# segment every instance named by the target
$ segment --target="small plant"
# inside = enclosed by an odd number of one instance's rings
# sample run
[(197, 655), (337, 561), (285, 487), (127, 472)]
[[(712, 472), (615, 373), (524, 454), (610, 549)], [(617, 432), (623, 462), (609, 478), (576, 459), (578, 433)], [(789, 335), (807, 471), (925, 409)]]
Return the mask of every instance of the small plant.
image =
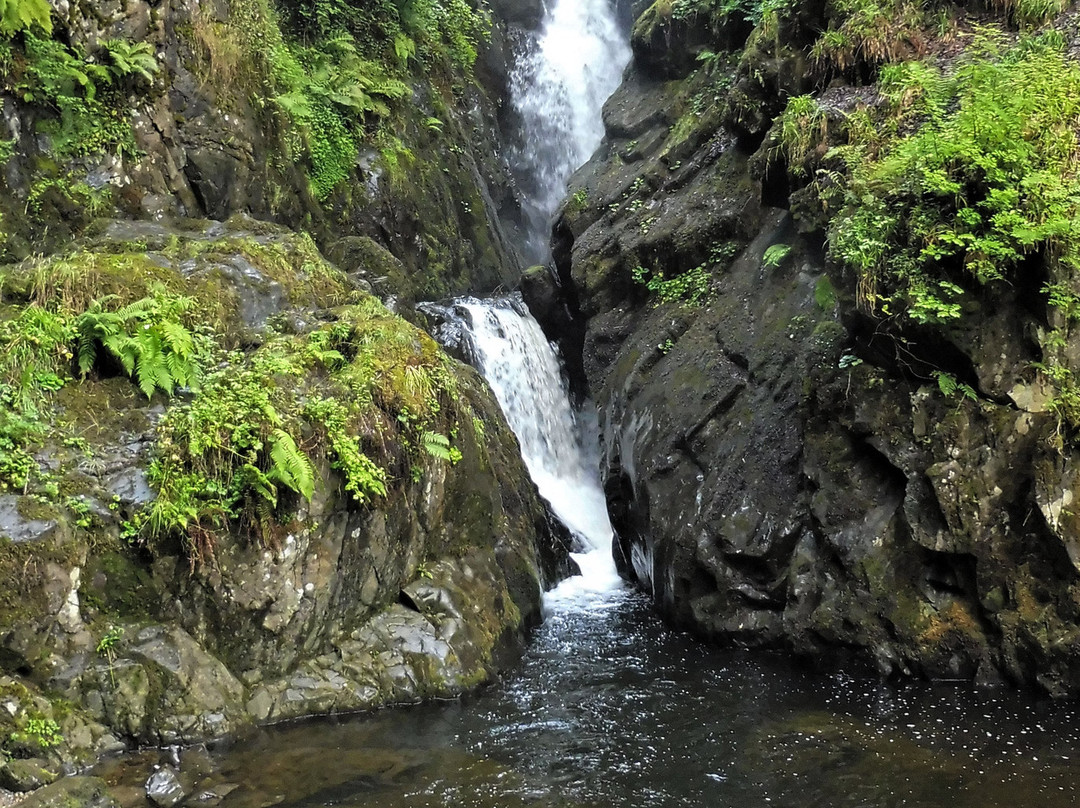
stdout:
[(965, 400), (977, 401), (978, 397), (974, 389), (969, 385), (958, 381), (955, 376), (947, 372), (934, 370), (931, 374), (936, 381), (939, 389), (942, 394), (948, 398), (956, 397), (961, 401)]
[(766, 268), (776, 268), (782, 265), (785, 260), (791, 253), (791, 247), (786, 244), (773, 244), (764, 251), (762, 261), (762, 266)]
[(76, 497), (68, 497), (64, 504), (75, 516), (75, 524), (77, 527), (85, 530), (90, 528), (92, 524), (92, 516), (89, 505), (84, 496)]
[(51, 18), (51, 8), (47, 0), (0, 0), (0, 36), (10, 37), (19, 32), (36, 27), (47, 34), (51, 34), (52, 29)]
[(454, 465), (462, 459), (462, 454), (457, 448), (452, 446), (449, 439), (445, 435), (431, 431), (425, 431), (422, 437), (424, 450), (433, 457), (447, 461)]
[(821, 107), (810, 95), (790, 97), (780, 119), (779, 150), (783, 155), (792, 173), (797, 176), (806, 174), (805, 165), (814, 148), (825, 141), (827, 136), (827, 120)]
[(138, 386), (149, 399), (158, 388), (170, 396), (177, 386), (193, 387), (198, 375), (194, 336), (181, 321), (182, 316), (194, 306), (194, 299), (167, 294), (159, 288), (154, 295), (134, 302), (115, 311), (106, 311), (104, 307), (116, 297), (95, 301), (88, 311), (76, 318), (78, 368), (84, 378), (99, 360), (99, 345), (118, 361), (128, 375), (137, 380)]
[(30, 717), (22, 729), (12, 732), (9, 739), (12, 743), (29, 745), (40, 750), (47, 750), (60, 745), (64, 739), (59, 726), (56, 720), (39, 717)]
[(115, 626), (107, 631), (98, 642), (95, 649), (98, 655), (104, 657), (107, 661), (110, 678), (115, 689), (116, 685), (115, 676), (116, 647), (124, 633), (124, 628)]
[(649, 270), (640, 264), (631, 271), (632, 277), (636, 282), (645, 286), (648, 291), (657, 297), (657, 305), (680, 302), (692, 305), (699, 305), (705, 302), (711, 292), (712, 280), (704, 264), (669, 278), (662, 272)]
[(104, 47), (111, 63), (109, 67), (111, 73), (117, 78), (121, 79), (132, 77), (141, 79), (150, 84), (160, 71), (160, 65), (151, 45), (146, 42), (135, 43), (124, 40), (109, 40), (104, 43)]

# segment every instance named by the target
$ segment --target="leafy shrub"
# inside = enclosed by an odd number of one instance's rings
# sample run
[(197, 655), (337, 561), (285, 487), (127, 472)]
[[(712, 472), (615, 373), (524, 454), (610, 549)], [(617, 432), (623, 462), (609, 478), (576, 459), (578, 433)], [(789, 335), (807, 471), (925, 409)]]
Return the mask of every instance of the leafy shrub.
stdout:
[[(884, 88), (895, 108), (902, 103), (910, 106), (911, 131), (876, 142), (857, 140), (838, 152), (851, 169), (841, 208), (828, 227), (831, 255), (859, 272), (863, 303), (869, 307), (902, 310), (921, 322), (939, 322), (959, 318), (963, 278), (983, 283), (1005, 277), (1033, 253), (1072, 272), (1080, 269), (1080, 181), (1080, 143), (1074, 123), (1080, 113), (1080, 69), (1059, 50), (1032, 39), (1006, 51), (992, 39), (984, 39), (958, 65), (953, 75), (925, 79), (932, 70), (893, 75)], [(904, 80), (918, 74), (918, 82)]]
[(117, 298), (112, 296), (94, 302), (88, 311), (76, 318), (78, 371), (85, 377), (99, 359), (99, 345), (120, 363), (126, 373), (136, 380), (143, 393), (150, 398), (158, 388), (170, 396), (177, 386), (194, 386), (198, 373), (194, 337), (182, 321), (184, 315), (193, 308), (193, 298), (171, 295), (159, 289), (154, 295), (134, 302), (115, 311), (105, 311), (103, 307)]
[(160, 71), (160, 65), (151, 45), (146, 42), (134, 43), (123, 40), (108, 40), (103, 44), (110, 61), (109, 71), (117, 79), (133, 77), (152, 83), (155, 77)]
[(711, 292), (712, 279), (704, 264), (668, 278), (662, 271), (653, 271), (639, 265), (631, 272), (635, 281), (645, 286), (648, 291), (656, 296), (658, 304), (681, 302), (693, 305), (699, 305), (705, 302)]
[(922, 4), (901, 0), (832, 0), (830, 7), (831, 24), (819, 37), (811, 50), (811, 56), (818, 62), (845, 71), (860, 64), (875, 66), (920, 55), (927, 49), (924, 32), (925, 16)]

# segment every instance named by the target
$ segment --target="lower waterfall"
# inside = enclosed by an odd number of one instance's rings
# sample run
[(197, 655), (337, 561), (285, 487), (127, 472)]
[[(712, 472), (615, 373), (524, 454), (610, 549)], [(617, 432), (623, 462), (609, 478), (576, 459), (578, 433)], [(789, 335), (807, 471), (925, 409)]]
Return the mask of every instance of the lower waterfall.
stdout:
[(512, 297), (494, 301), (463, 301), (453, 307), (461, 330), (463, 347), (490, 384), (511, 427), (520, 442), (523, 458), (537, 487), (558, 518), (572, 531), (581, 551), (573, 554), (583, 574), (566, 580), (546, 596), (547, 609), (598, 607), (624, 586), (615, 569), (611, 548), (613, 532), (599, 478), (595, 423), (572, 408), (558, 355), (519, 298)]

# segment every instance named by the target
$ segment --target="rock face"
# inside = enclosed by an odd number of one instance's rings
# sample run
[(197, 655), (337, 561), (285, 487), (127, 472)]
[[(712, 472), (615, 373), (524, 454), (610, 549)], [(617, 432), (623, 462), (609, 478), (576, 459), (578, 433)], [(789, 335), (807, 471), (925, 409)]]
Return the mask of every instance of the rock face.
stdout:
[[(1080, 592), (1075, 535), (1076, 458), (1052, 448), (1055, 423), (1030, 366), (1042, 356), (1033, 334), (1046, 307), (1029, 312), (1033, 295), (985, 296), (969, 330), (891, 329), (858, 312), (853, 281), (824, 258), (819, 227), (808, 214), (792, 221), (785, 181), (773, 169), (777, 145), (764, 137), (786, 94), (804, 92), (811, 75), (799, 40), (783, 22), (775, 39), (753, 35), (739, 58), (722, 55), (732, 31), (713, 31), (714, 67), (691, 72), (702, 31), (686, 31), (657, 4), (640, 17), (635, 33), (636, 65), (604, 111), (608, 137), (600, 152), (576, 176), (555, 229), (554, 251), (564, 294), (560, 301), (584, 324), (581, 378), (600, 409), (604, 473), (623, 572), (646, 586), (670, 619), (718, 642), (786, 648), (819, 661), (850, 651), (888, 673), (1038, 686), (1056, 695), (1080, 692)], [(976, 397), (945, 397), (931, 372), (935, 367), (970, 383)]]
[[(127, 216), (154, 221), (206, 218), (223, 220), (240, 213), (309, 231), (328, 252), (340, 237), (370, 237), (402, 263), (406, 273), (394, 277), (379, 276), (383, 287), (375, 292), (408, 300), (487, 291), (513, 282), (521, 268), (516, 246), (517, 192), (499, 154), (499, 115), (510, 55), (507, 27), (536, 24), (541, 4), (515, 1), (497, 4), (493, 35), (480, 59), (476, 79), (434, 68), (438, 76), (417, 73), (390, 142), (359, 147), (348, 178), (316, 193), (301, 145), (310, 133), (283, 114), (267, 62), (273, 37), (280, 38), (278, 14), (265, 0), (239, 2), (126, 2), (54, 4), (54, 41), (64, 42), (78, 56), (74, 65), (108, 63), (108, 43), (118, 40), (145, 44), (158, 62), (153, 80), (112, 82), (113, 108), (96, 116), (130, 120), (130, 132), (78, 133), (79, 138), (117, 140), (102, 154), (96, 141), (76, 150), (60, 146), (51, 96), (38, 89), (36, 102), (28, 100), (35, 75), (22, 67), (0, 82), (0, 134), (14, 146), (0, 173), (0, 260), (15, 260), (61, 247), (96, 217), (115, 209)], [(89, 82), (104, 94), (106, 82), (95, 72)], [(78, 108), (84, 91), (76, 88), (72, 105)], [(260, 44), (245, 40), (256, 31)]]
[[(161, 425), (195, 393), (146, 397), (126, 377), (93, 374), (84, 380), (70, 378), (49, 405), (50, 418), (83, 436), (78, 449), (50, 439), (36, 454), (55, 486), (79, 493), (56, 501), (35, 477), (30, 494), (8, 493), (0, 517), (0, 569), (7, 584), (0, 594), (0, 666), (11, 676), (0, 680), (0, 728), (7, 753), (41, 759), (41, 769), (115, 750), (124, 744), (184, 744), (217, 737), (255, 723), (459, 695), (515, 662), (527, 632), (540, 618), (540, 595), (566, 568), (567, 550), (525, 469), (517, 444), (491, 392), (475, 371), (443, 355), (428, 336), (388, 312), (352, 279), (321, 260), (308, 240), (266, 223), (241, 218), (228, 224), (190, 222), (182, 232), (122, 222), (102, 226), (96, 239), (42, 269), (61, 266), (101, 295), (118, 282), (130, 297), (151, 280), (190, 293), (219, 340), (241, 347), (225, 359), (234, 363), (272, 339), (301, 339), (319, 328), (371, 329), (360, 339), (388, 346), (360, 382), (379, 374), (386, 413), (372, 406), (365, 441), (386, 444), (387, 492), (360, 504), (347, 492), (342, 471), (313, 451), (316, 481), (310, 501), (300, 499), (261, 542), (239, 516), (217, 531), (209, 551), (193, 555), (189, 540), (132, 538), (132, 525), (162, 491), (149, 465), (162, 454)], [(447, 423), (443, 454), (404, 447), (411, 433), (392, 431), (421, 416), (392, 402), (410, 393), (409, 380), (436, 379), (454, 394), (447, 400), (427, 386), (421, 395)], [(26, 265), (6, 272), (7, 306), (18, 307), (34, 276)], [(326, 370), (310, 369), (311, 391), (327, 389)], [(411, 370), (384, 357), (398, 345)], [(34, 773), (25, 766), (7, 779), (23, 781)], [(281, 382), (267, 375), (263, 387)]]

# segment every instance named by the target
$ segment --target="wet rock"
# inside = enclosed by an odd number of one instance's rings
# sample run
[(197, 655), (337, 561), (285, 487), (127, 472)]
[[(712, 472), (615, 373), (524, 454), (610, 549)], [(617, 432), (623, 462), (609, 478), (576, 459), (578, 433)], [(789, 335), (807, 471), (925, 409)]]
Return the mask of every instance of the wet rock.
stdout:
[(58, 529), (58, 523), (56, 519), (43, 516), (36, 516), (32, 511), (24, 510), (30, 501), (24, 500), (20, 503), (20, 497), (13, 494), (0, 495), (0, 535), (5, 537), (16, 543), (43, 542), (53, 537)]
[(147, 799), (159, 808), (172, 808), (183, 800), (188, 793), (184, 786), (180, 781), (179, 774), (172, 766), (164, 765), (157, 769), (148, 779), (145, 785), (145, 794)]
[(79, 678), (73, 687), (81, 702), (87, 704), (99, 719), (146, 743), (167, 743), (221, 736), (246, 722), (243, 706), (244, 688), (220, 661), (206, 652), (189, 634), (177, 627), (151, 626), (132, 633), (117, 649), (115, 658), (91, 665)]
[(118, 804), (109, 793), (105, 782), (99, 778), (83, 776), (71, 776), (62, 778), (28, 795), (20, 804), (25, 808), (71, 808), (75, 806), (82, 808), (119, 808)]
[(38, 758), (14, 759), (6, 761), (0, 768), (0, 788), (4, 788), (14, 792), (23, 792), (32, 791), (56, 781), (59, 775), (55, 765), (51, 767), (45, 760)]
[[(768, 172), (775, 142), (758, 144), (787, 96), (799, 93), (807, 72), (783, 38), (755, 37), (732, 72), (725, 112), (688, 115), (678, 102), (706, 89), (686, 70), (697, 46), (659, 2), (640, 17), (635, 32), (636, 65), (604, 109), (608, 141), (575, 176), (555, 228), (556, 275), (585, 325), (581, 365), (600, 414), (603, 478), (614, 525), (620, 572), (647, 587), (667, 618), (725, 644), (784, 647), (818, 660), (855, 647), (885, 674), (1018, 682), (1059, 694), (1080, 689), (1080, 645), (1075, 594), (1080, 568), (1072, 501), (1080, 481), (1074, 456), (1055, 452), (1046, 391), (1030, 371), (1043, 353), (1022, 294), (987, 292), (960, 329), (890, 329), (858, 312), (851, 282), (825, 260), (812, 222), (796, 222), (764, 203), (788, 204), (787, 193)], [(700, 267), (706, 280), (700, 302), (668, 301), (645, 281), (678, 279)], [(943, 367), (978, 391), (977, 401), (949, 401), (931, 381)], [(790, 255), (779, 266), (765, 267), (765, 250), (786, 244)]]

